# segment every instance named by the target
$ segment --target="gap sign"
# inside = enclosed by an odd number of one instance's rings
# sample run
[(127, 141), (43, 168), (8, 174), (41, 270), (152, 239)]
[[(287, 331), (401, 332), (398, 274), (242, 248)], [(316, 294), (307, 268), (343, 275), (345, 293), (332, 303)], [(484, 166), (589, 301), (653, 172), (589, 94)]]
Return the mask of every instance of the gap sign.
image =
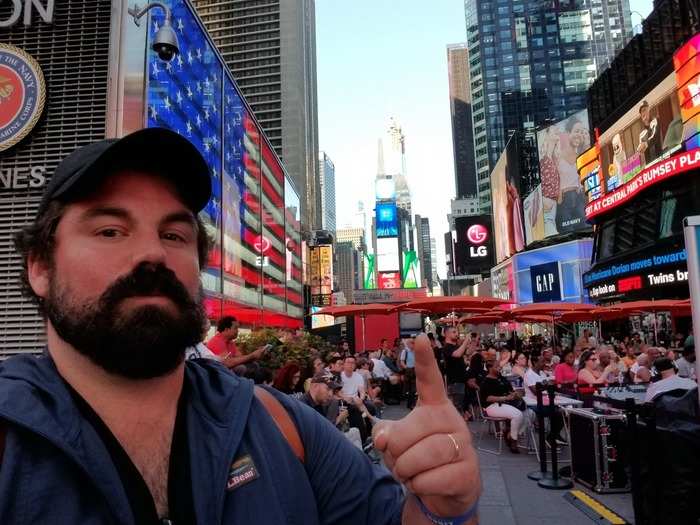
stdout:
[(531, 281), (533, 302), (540, 302), (561, 301), (561, 287), (559, 267), (559, 263), (556, 261), (530, 267), (530, 275)]

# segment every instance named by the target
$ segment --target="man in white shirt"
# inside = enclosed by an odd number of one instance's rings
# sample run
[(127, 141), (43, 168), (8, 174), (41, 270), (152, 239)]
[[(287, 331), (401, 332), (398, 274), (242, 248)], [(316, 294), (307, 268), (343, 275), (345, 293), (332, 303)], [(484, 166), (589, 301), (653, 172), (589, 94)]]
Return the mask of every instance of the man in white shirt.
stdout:
[(355, 357), (349, 356), (345, 358), (341, 375), (342, 387), (341, 392), (341, 396), (350, 402), (354, 402), (354, 398), (358, 397), (363, 400), (366, 398), (364, 377), (355, 371), (356, 366)]
[(678, 359), (675, 363), (678, 371), (677, 374), (679, 377), (688, 378), (693, 380), (697, 380), (696, 367), (696, 357), (694, 345), (683, 347), (682, 353), (682, 357)]
[(654, 362), (654, 366), (662, 378), (658, 381), (650, 384), (645, 397), (645, 402), (651, 402), (660, 395), (675, 390), (690, 390), (697, 387), (697, 383), (690, 379), (677, 376), (675, 367), (673, 363), (670, 359), (664, 357), (658, 359)]
[[(523, 377), (523, 382), (525, 390), (525, 394), (526, 402), (536, 402), (536, 385), (547, 379), (544, 375), (545, 357), (541, 355), (534, 358), (531, 364), (531, 367), (527, 369)], [(563, 419), (560, 413), (556, 411), (556, 407), (549, 406), (549, 398), (547, 393), (543, 392), (544, 415), (550, 417), (550, 431), (547, 437), (548, 442), (551, 444), (555, 443), (559, 445), (567, 444), (566, 440), (561, 437), (561, 432), (564, 427)], [(537, 414), (537, 407), (529, 407)]]
[[(523, 377), (523, 383), (525, 390), (525, 395), (526, 401), (536, 402), (536, 384), (540, 383), (546, 379), (542, 373), (545, 365), (545, 360), (544, 356), (539, 356), (533, 360), (532, 365), (526, 371)], [(546, 394), (543, 399), (546, 404)]]
[(355, 357), (349, 356), (344, 359), (343, 370), (340, 375), (342, 386), (339, 396), (347, 405), (348, 413), (348, 420), (350, 427), (358, 428), (360, 432), (362, 443), (365, 443), (369, 436), (371, 431), (370, 421), (366, 420), (366, 411), (363, 410), (366, 397), (365, 382), (363, 376), (355, 371), (356, 366)]
[(375, 379), (381, 379), (390, 380), (392, 376), (392, 372), (382, 360), (376, 358), (372, 358), (371, 360), (373, 364), (372, 374)]

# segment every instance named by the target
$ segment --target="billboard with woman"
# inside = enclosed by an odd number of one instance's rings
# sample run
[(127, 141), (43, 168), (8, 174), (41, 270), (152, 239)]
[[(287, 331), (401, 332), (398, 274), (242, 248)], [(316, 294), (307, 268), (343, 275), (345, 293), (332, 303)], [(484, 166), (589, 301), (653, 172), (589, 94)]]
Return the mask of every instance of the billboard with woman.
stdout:
[(580, 183), (576, 165), (576, 158), (590, 147), (587, 110), (583, 110), (538, 132), (537, 137), (539, 156), (544, 222), (543, 236), (547, 237), (591, 227), (585, 221), (585, 209), (586, 200)]

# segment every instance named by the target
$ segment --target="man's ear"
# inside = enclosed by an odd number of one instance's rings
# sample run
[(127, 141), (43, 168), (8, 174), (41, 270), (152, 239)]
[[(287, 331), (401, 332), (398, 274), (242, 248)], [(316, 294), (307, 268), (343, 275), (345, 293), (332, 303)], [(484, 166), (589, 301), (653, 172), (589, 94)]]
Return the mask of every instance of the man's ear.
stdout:
[(44, 299), (48, 296), (49, 288), (49, 279), (50, 271), (49, 264), (35, 255), (30, 255), (27, 262), (28, 280), (32, 289), (37, 296)]

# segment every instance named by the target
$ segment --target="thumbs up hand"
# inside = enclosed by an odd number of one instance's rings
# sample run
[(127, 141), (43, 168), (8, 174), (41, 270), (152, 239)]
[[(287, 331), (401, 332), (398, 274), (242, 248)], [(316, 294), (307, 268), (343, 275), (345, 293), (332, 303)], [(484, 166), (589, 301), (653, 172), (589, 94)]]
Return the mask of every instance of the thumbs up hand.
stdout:
[[(462, 515), (476, 503), (481, 490), (478, 461), (466, 423), (447, 397), (442, 377), (432, 351), (429, 339), (423, 333), (415, 340), (415, 368), (419, 401), (417, 407), (400, 421), (383, 421), (374, 427), (373, 434), (375, 447), (384, 453), (384, 460), (396, 479), (405, 484), (409, 491), (420, 499), (430, 512), (440, 517), (453, 517)], [(416, 516), (416, 502), (406, 504), (413, 507), (409, 511), (405, 509), (403, 523), (429, 523)]]

